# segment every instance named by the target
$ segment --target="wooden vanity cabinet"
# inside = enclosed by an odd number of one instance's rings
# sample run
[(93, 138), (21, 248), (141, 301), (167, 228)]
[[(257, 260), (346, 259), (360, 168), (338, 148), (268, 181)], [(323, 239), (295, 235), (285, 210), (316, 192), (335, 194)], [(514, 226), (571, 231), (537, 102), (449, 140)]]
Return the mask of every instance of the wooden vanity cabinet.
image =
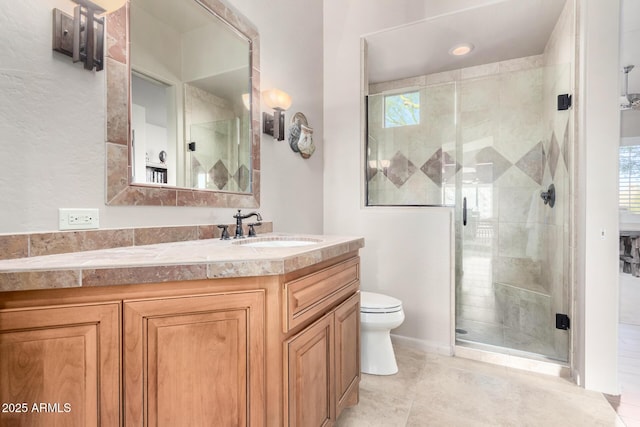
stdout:
[[(69, 426), (176, 426), (180, 425), (287, 426), (315, 427), (332, 425), (345, 407), (357, 404), (360, 375), (359, 304), (359, 258), (352, 252), (282, 275), (260, 276), (146, 284), (9, 292), (0, 295), (0, 403), (28, 403), (29, 413), (0, 413), (0, 425)], [(48, 403), (63, 413), (32, 413), (32, 403)], [(65, 412), (65, 403), (70, 404), (70, 412)]]
[(5, 310), (0, 311), (0, 421), (1, 426), (121, 426), (120, 409), (120, 303), (74, 305)]
[(359, 292), (340, 305), (334, 312), (335, 350), (335, 364), (336, 418), (340, 416), (343, 409), (357, 404), (359, 395), (358, 391), (360, 379), (360, 297)]
[(334, 346), (334, 327), (333, 312), (296, 335), (285, 343), (285, 364), (286, 370), (285, 393), (288, 406), (288, 418), (285, 425), (292, 426), (328, 426), (334, 424), (336, 417), (335, 413)]
[(263, 426), (265, 422), (264, 381), (264, 291), (132, 301), (124, 301), (124, 346), (125, 424), (129, 426), (201, 426), (208, 425), (241, 426)]
[[(358, 403), (358, 390), (360, 378), (360, 325), (359, 260), (354, 258), (285, 285), (289, 302), (285, 307), (285, 318), (290, 320), (288, 325), (300, 325), (296, 318), (313, 319), (313, 314), (323, 316), (289, 338), (285, 341), (283, 350), (285, 371), (285, 425), (302, 427), (311, 426), (332, 426), (344, 408)], [(319, 289), (331, 290), (327, 293), (318, 292)], [(300, 307), (305, 307), (298, 313), (292, 312)]]

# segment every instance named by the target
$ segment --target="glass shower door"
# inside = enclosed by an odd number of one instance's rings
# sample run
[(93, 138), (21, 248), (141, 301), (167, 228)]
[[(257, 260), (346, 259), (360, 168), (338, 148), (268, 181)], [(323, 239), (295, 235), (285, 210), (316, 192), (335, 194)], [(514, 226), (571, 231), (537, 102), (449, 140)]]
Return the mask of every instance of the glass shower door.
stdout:
[(245, 192), (250, 190), (250, 181), (248, 165), (243, 164), (240, 159), (247, 158), (248, 151), (244, 145), (240, 144), (241, 125), (239, 117), (211, 122), (192, 124), (190, 128), (190, 141), (195, 144), (190, 152), (190, 161), (188, 168), (193, 188), (212, 189), (222, 191)]
[[(543, 66), (529, 69), (499, 73), (485, 77), (460, 81), (457, 87), (457, 157), (463, 166), (457, 181), (456, 204), (456, 337), (458, 341), (485, 344), (561, 361), (568, 361), (568, 331), (555, 329), (556, 313), (568, 313), (566, 265), (565, 223), (555, 224), (559, 211), (567, 208), (568, 173), (561, 154), (557, 136), (544, 125), (555, 120), (557, 114), (546, 106), (544, 91), (548, 71)], [(553, 210), (541, 200), (540, 194), (552, 181), (563, 188), (563, 201)], [(563, 135), (565, 145), (570, 140)]]

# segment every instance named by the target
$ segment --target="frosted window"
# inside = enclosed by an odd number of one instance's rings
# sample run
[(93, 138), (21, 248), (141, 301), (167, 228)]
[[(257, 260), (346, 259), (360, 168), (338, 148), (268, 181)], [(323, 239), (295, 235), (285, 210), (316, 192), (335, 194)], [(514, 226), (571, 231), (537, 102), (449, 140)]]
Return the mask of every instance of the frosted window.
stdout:
[(385, 128), (404, 126), (411, 125), (416, 125), (420, 123), (420, 93), (416, 91), (401, 94), (385, 96), (384, 105), (384, 118)]

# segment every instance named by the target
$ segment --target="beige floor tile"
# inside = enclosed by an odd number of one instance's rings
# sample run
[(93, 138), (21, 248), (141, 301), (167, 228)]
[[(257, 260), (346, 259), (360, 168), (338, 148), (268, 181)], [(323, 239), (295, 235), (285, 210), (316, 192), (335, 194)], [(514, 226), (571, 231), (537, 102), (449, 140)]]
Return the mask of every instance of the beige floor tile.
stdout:
[[(400, 373), (393, 376), (375, 376), (363, 374), (360, 391), (360, 404), (345, 410), (337, 423), (338, 426), (358, 427), (381, 426), (444, 426), (448, 427), (485, 426), (545, 426), (622, 426), (617, 414), (602, 394), (587, 391), (564, 379), (525, 372), (471, 360), (422, 352), (402, 346), (395, 346)], [(629, 413), (630, 418), (636, 414)]]
[(416, 427), (445, 426), (468, 427), (491, 427), (494, 425), (482, 423), (474, 418), (468, 418), (452, 413), (434, 408), (433, 405), (420, 403), (415, 402), (412, 406), (406, 426)]
[(345, 409), (341, 415), (336, 425), (339, 427), (395, 427), (405, 426), (411, 405), (411, 400), (400, 398), (385, 392), (384, 388), (377, 391), (373, 391), (361, 388), (360, 393), (360, 401), (358, 405), (352, 408)]

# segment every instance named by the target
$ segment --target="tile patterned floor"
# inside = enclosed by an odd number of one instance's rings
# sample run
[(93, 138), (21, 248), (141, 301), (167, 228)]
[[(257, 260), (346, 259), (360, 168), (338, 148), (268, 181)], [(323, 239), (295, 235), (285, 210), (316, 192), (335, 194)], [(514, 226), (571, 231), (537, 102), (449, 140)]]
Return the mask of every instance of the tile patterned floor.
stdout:
[(395, 426), (478, 426), (624, 426), (602, 394), (585, 390), (564, 379), (550, 377), (465, 359), (421, 352), (410, 348), (395, 346), (400, 372), (393, 376), (375, 376), (363, 374), (360, 390), (360, 403), (356, 407), (345, 410), (337, 422), (337, 426), (346, 427)]

